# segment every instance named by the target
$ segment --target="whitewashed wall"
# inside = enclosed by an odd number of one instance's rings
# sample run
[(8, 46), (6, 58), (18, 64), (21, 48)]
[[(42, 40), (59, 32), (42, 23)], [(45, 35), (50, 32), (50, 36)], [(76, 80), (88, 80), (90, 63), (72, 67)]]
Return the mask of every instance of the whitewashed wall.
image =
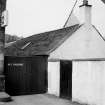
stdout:
[(89, 59), (93, 58), (91, 59), (101, 58), (105, 58), (105, 42), (99, 34), (92, 25), (85, 24), (81, 27), (72, 35), (60, 46), (54, 51), (51, 53), (49, 59), (66, 59), (70, 60), (75, 59), (85, 59), (87, 58)]
[(79, 101), (84, 103), (88, 103), (94, 105), (92, 104), (97, 105), (105, 105), (105, 61), (73, 61), (73, 66), (72, 83), (72, 100), (75, 101)]
[(58, 96), (59, 96), (60, 86), (60, 62), (48, 62), (48, 93), (51, 94)]

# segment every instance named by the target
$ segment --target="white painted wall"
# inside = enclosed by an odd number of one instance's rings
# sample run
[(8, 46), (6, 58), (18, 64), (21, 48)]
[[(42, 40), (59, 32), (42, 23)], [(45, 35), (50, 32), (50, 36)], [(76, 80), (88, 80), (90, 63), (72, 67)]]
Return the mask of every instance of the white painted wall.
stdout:
[(58, 96), (59, 96), (60, 92), (59, 94), (60, 88), (60, 62), (48, 62), (48, 93), (51, 94)]
[(72, 83), (72, 100), (75, 101), (79, 101), (84, 103), (88, 103), (94, 105), (105, 105), (105, 61), (73, 61), (73, 66)]
[(81, 27), (72, 35), (60, 46), (54, 51), (51, 53), (49, 59), (66, 59), (70, 60), (75, 59), (84, 59), (93, 58), (91, 59), (96, 58), (105, 58), (105, 42), (101, 37), (97, 31), (95, 30), (91, 24), (89, 25), (90, 24), (85, 24)]

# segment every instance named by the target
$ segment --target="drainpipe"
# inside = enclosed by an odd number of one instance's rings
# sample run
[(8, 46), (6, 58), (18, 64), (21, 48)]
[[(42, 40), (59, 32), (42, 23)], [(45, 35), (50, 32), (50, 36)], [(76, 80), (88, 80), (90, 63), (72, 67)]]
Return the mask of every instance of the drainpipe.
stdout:
[(5, 37), (5, 25), (6, 27), (4, 20), (5, 19), (4, 14), (3, 14), (6, 9), (6, 0), (0, 0), (0, 102), (7, 102), (11, 100), (11, 98), (5, 91), (5, 82), (4, 67), (4, 51)]

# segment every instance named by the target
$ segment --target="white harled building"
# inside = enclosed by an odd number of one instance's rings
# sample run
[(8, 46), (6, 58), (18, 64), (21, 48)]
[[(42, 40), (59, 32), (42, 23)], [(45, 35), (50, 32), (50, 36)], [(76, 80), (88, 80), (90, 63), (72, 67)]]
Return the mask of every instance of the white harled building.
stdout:
[(49, 76), (49, 84), (51, 84), (51, 88), (49, 85), (49, 93), (55, 94), (59, 96), (60, 94), (60, 82), (59, 84), (60, 78), (60, 66), (61, 68), (60, 62), (63, 61), (68, 61), (72, 62), (72, 86), (72, 101), (77, 101), (81, 103), (87, 103), (93, 105), (105, 105), (105, 40), (99, 32), (95, 27), (95, 26), (91, 24), (91, 13), (92, 5), (90, 5), (89, 6), (88, 1), (84, 0), (83, 4), (79, 7), (81, 16), (80, 19), (80, 27), (69, 37), (54, 51), (50, 54), (49, 59), (50, 62), (48, 64), (48, 71), (50, 71), (49, 75), (51, 74), (52, 74), (52, 78)]

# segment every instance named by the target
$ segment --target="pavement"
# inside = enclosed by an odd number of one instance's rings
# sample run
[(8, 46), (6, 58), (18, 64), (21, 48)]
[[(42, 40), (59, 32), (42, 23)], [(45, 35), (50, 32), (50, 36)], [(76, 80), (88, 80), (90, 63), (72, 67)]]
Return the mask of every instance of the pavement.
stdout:
[(52, 95), (46, 94), (38, 94), (36, 95), (32, 95), (18, 96), (14, 96), (12, 97), (13, 101), (9, 102), (4, 102), (6, 103), (0, 102), (0, 105), (82, 105), (78, 103), (73, 103), (69, 100), (65, 99), (62, 99), (58, 97)]

